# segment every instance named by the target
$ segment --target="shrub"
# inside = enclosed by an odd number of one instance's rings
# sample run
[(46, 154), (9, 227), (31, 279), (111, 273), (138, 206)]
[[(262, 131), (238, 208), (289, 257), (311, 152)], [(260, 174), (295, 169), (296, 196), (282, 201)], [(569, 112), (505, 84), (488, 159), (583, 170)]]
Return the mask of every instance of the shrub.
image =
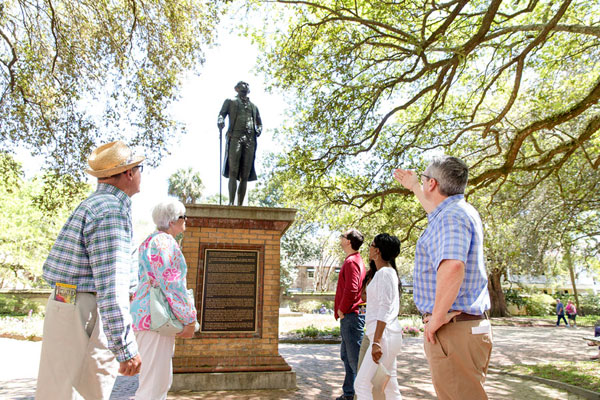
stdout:
[(338, 325), (337, 327), (320, 329), (312, 325), (308, 326), (294, 331), (292, 331), (302, 337), (308, 337), (313, 338), (327, 336), (335, 336), (340, 337), (340, 328)]
[(579, 309), (577, 310), (578, 314), (583, 315), (600, 315), (600, 295), (586, 294), (581, 294), (579, 297)]
[(31, 313), (39, 313), (41, 309), (40, 304), (34, 301), (24, 298), (20, 296), (12, 295), (0, 295), (0, 315), (27, 315)]
[(554, 309), (556, 300), (552, 296), (545, 294), (532, 294), (527, 296), (523, 296), (523, 300), (525, 301), (525, 305), (527, 312), (528, 316), (544, 316), (554, 314)]
[(419, 328), (414, 326), (405, 326), (402, 328), (402, 332), (404, 336), (419, 336), (423, 330), (423, 328)]
[(323, 303), (323, 302), (315, 300), (302, 300), (298, 302), (298, 304), (294, 306), (290, 305), (291, 310), (293, 311), (305, 313), (311, 313), (315, 310), (319, 309)]
[(420, 314), (414, 302), (413, 294), (409, 293), (402, 293), (401, 295), (400, 314), (405, 315), (415, 315)]
[(512, 304), (518, 307), (521, 307), (526, 306), (526, 301), (519, 291), (513, 289), (509, 289), (504, 291), (505, 301), (506, 299), (507, 304)]

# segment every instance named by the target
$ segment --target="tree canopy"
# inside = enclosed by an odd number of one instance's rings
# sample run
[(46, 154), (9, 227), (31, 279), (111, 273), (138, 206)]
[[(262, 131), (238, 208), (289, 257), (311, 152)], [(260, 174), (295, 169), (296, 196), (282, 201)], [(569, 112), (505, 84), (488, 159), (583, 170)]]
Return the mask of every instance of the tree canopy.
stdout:
[(57, 175), (67, 172), (78, 178), (82, 175), (82, 165), (95, 145), (119, 138), (131, 145), (153, 149), (147, 154), (151, 163), (157, 161), (165, 151), (171, 138), (185, 129), (169, 115), (169, 106), (177, 98), (183, 72), (196, 70), (203, 62), (203, 48), (212, 42), (223, 2), (214, 2), (153, 0), (149, 1), (130, 0), (119, 2), (100, 0), (88, 1), (56, 0), (41, 2), (22, 0), (5, 0), (0, 3), (0, 123), (0, 150), (10, 149), (14, 144), (26, 146), (35, 154), (44, 156), (50, 169)]
[(46, 208), (40, 206), (38, 199), (43, 195), (42, 188), (43, 180), (38, 177), (28, 180), (24, 180), (21, 165), (8, 154), (0, 152), (0, 287), (14, 287), (20, 285), (28, 287), (42, 284), (41, 273), (42, 265), (59, 231), (70, 212), (89, 192), (91, 188), (84, 184), (85, 191), (58, 199), (50, 214)]
[(398, 1), (279, 0), (282, 20), (293, 15), (282, 28), (274, 29), (272, 24), (257, 36), (265, 51), (261, 69), (272, 78), (272, 86), (291, 93), (292, 111), (289, 125), (280, 130), (279, 136), (286, 146), (277, 168), (301, 185), (303, 195), (330, 204), (352, 205), (367, 214), (384, 211), (392, 194), (409, 194), (393, 182), (391, 174), (394, 167), (423, 169), (430, 154), (442, 152), (463, 158), (470, 167), (470, 193), (486, 189), (496, 192), (510, 182), (525, 190), (533, 188), (561, 169), (569, 159), (577, 155), (582, 168), (596, 174), (600, 165), (600, 117), (598, 103), (600, 95), (600, 6), (584, 1), (500, 0)]

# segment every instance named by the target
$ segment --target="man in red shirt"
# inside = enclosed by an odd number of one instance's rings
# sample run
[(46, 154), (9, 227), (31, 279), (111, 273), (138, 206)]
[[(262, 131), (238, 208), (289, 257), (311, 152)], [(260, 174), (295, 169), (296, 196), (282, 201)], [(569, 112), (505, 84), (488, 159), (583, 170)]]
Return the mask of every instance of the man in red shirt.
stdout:
[(341, 346), (341, 357), (345, 367), (345, 377), (343, 385), (343, 395), (335, 400), (349, 400), (354, 398), (354, 382), (357, 371), (358, 358), (364, 329), (364, 315), (359, 315), (359, 306), (362, 302), (361, 297), (361, 287), (366, 274), (366, 270), (361, 256), (358, 251), (364, 240), (363, 236), (357, 229), (351, 229), (340, 236), (340, 245), (346, 254), (346, 258), (339, 274), (335, 298), (335, 318), (340, 320)]

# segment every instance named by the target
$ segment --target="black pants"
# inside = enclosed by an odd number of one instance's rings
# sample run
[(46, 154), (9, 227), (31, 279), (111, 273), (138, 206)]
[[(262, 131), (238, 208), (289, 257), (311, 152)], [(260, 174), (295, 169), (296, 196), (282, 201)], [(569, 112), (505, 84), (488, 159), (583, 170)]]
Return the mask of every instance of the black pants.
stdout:
[(234, 132), (230, 139), (228, 152), (229, 174), (229, 178), (237, 179), (241, 181), (247, 181), (251, 172), (253, 164), (256, 145), (256, 140), (254, 135), (246, 134), (240, 135)]
[(565, 325), (569, 325), (566, 319), (565, 320), (565, 316), (564, 314), (560, 314), (559, 316), (558, 314), (558, 317), (556, 325), (559, 326), (561, 319), (564, 320), (565, 324)]

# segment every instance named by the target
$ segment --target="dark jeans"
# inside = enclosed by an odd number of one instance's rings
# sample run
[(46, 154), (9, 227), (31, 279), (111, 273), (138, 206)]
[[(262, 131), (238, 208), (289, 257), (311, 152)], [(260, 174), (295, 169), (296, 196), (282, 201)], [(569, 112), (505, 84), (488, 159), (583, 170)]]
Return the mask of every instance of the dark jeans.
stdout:
[(558, 317), (556, 325), (559, 326), (561, 319), (564, 320), (565, 324), (565, 325), (569, 325), (566, 319), (565, 320), (565, 315), (563, 314), (559, 315), (558, 316)]
[(341, 344), (341, 359), (343, 360), (345, 368), (345, 377), (343, 385), (343, 394), (346, 396), (354, 396), (354, 382), (357, 371), (358, 360), (364, 329), (364, 317), (354, 313), (346, 314), (340, 322)]

